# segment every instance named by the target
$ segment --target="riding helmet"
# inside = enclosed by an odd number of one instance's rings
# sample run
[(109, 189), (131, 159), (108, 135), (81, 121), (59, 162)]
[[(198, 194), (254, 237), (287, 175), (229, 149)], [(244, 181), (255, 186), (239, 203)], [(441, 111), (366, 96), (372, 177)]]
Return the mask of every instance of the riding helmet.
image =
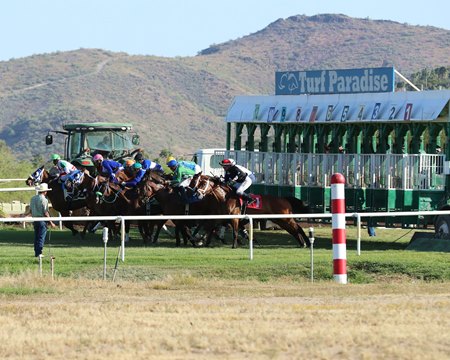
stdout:
[(103, 156), (101, 154), (97, 154), (93, 157), (93, 161), (103, 161)]
[(61, 159), (60, 155), (56, 154), (52, 154), (51, 156), (51, 160), (59, 160)]
[(144, 160), (144, 157), (142, 153), (140, 152), (138, 152), (135, 157), (134, 159), (135, 161), (139, 161)]
[(168, 163), (167, 161), (167, 165), (169, 168), (174, 167), (178, 165), (177, 161), (174, 159), (172, 161), (171, 159)]
[(236, 164), (234, 159), (225, 159), (219, 163), (221, 164), (219, 165), (224, 166), (234, 166)]

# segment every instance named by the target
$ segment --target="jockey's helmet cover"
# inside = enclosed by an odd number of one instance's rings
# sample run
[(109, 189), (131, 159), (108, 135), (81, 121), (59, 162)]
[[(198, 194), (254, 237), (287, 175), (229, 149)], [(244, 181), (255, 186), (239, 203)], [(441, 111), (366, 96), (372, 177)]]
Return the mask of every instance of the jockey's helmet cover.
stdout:
[(169, 161), (168, 160), (167, 165), (169, 167), (174, 167), (178, 165), (177, 161), (174, 159)]
[(142, 165), (139, 163), (137, 162), (133, 164), (133, 169), (134, 169), (138, 170), (142, 168)]
[(234, 159), (225, 159), (219, 163), (221, 164), (219, 165), (224, 166), (234, 166), (236, 164)]
[(61, 160), (60, 155), (56, 154), (52, 154), (51, 156), (51, 160), (60, 160), (60, 158)]
[(97, 154), (93, 157), (93, 161), (103, 161), (103, 156), (101, 154)]
[(130, 167), (133, 166), (133, 163), (134, 165), (135, 161), (131, 159), (127, 159), (129, 160), (126, 160), (125, 165), (126, 167)]

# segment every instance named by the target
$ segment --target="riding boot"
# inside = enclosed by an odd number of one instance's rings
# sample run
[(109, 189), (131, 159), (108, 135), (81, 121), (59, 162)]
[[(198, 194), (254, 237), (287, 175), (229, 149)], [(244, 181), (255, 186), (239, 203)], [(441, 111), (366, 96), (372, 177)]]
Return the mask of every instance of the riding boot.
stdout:
[(253, 203), (254, 201), (254, 199), (248, 194), (244, 192), (242, 195), (242, 199), (246, 202), (247, 202), (247, 205)]

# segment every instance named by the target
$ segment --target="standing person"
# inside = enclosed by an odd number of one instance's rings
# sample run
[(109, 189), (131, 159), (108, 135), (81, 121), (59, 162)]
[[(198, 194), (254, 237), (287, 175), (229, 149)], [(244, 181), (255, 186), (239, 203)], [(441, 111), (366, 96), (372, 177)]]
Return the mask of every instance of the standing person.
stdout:
[(57, 175), (59, 179), (60, 182), (64, 182), (69, 174), (77, 170), (77, 169), (74, 165), (69, 162), (65, 160), (61, 159), (60, 155), (56, 154), (52, 154), (51, 159), (57, 171)]
[[(30, 203), (30, 210), (33, 217), (50, 217), (49, 211), (48, 200), (46, 197), (48, 191), (50, 191), (53, 189), (49, 189), (47, 183), (43, 183), (36, 187), (37, 194), (32, 197)], [(41, 256), (43, 248), (47, 231), (47, 223), (44, 221), (34, 221), (34, 247), (35, 257)], [(52, 228), (57, 227), (51, 220), (49, 222)]]
[(219, 163), (223, 168), (225, 172), (225, 182), (232, 181), (235, 183), (233, 186), (236, 192), (242, 199), (248, 203), (254, 202), (253, 201), (252, 197), (244, 191), (250, 187), (255, 179), (254, 174), (249, 170), (241, 165), (237, 165), (234, 159), (225, 159)]
[(153, 171), (164, 172), (164, 171), (161, 165), (148, 159), (145, 159), (142, 153), (138, 152), (134, 158), (134, 160), (142, 165), (142, 169), (146, 171), (148, 170)]

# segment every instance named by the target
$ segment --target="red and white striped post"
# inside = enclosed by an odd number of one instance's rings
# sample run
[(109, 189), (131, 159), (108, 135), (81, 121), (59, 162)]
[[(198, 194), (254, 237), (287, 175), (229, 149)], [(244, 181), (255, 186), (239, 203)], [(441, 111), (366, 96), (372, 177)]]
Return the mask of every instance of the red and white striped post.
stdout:
[(346, 255), (346, 225), (345, 214), (346, 210), (345, 203), (345, 177), (339, 173), (334, 173), (331, 178), (331, 205), (332, 215), (333, 259), (333, 276), (336, 282), (343, 284), (347, 284)]

